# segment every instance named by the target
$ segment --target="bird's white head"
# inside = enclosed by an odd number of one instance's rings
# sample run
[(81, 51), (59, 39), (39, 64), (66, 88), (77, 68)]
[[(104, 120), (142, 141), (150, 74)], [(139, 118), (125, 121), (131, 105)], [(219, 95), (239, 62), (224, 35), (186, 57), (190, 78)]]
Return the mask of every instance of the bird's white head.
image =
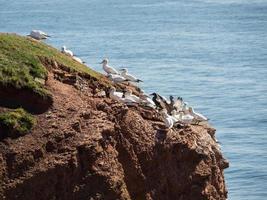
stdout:
[(108, 65), (108, 61), (109, 62), (107, 58), (103, 59), (103, 60), (100, 64), (106, 65), (107, 63)]
[(62, 51), (66, 50), (66, 46), (62, 46), (61, 50), (62, 48)]

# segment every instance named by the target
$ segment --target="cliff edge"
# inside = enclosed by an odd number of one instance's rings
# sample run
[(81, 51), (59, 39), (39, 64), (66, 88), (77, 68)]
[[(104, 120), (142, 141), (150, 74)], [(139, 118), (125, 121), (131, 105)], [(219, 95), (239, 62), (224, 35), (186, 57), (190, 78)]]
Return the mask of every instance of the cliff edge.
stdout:
[[(215, 140), (215, 129), (206, 124), (198, 125), (182, 125), (167, 131), (162, 129), (163, 125), (162, 119), (155, 110), (143, 108), (139, 106), (127, 106), (112, 100), (108, 97), (108, 88), (113, 84), (102, 75), (79, 63), (51, 47), (40, 42), (13, 34), (0, 34), (0, 198), (9, 200), (16, 199), (38, 200), (59, 199), (69, 200), (76, 199), (140, 199), (185, 200), (218, 199), (223, 200), (227, 198), (227, 192), (224, 180), (223, 170), (228, 167), (228, 163), (223, 157)], [(138, 96), (138, 88), (130, 85), (119, 84), (114, 86), (119, 89), (130, 87)], [(26, 111), (17, 113), (18, 107)]]

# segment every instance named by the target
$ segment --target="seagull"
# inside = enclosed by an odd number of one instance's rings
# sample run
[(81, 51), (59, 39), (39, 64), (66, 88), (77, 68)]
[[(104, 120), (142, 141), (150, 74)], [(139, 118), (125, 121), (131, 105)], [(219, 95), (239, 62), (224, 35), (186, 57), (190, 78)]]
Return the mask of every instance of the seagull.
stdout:
[(85, 64), (87, 62), (81, 61), (83, 60), (78, 57), (74, 56), (72, 58), (78, 62), (82, 64)]
[(194, 111), (195, 110), (191, 107), (188, 108), (189, 113), (193, 116), (195, 120), (199, 122), (204, 121), (208, 121), (208, 118), (201, 114)]
[(117, 70), (112, 67), (108, 65), (108, 61), (109, 63), (108, 59), (104, 59), (100, 64), (102, 64), (104, 71), (108, 74), (119, 74)]
[(128, 89), (127, 89), (125, 93), (124, 92), (125, 99), (130, 99), (137, 103), (141, 102), (140, 101), (140, 98), (133, 94), (132, 95), (132, 90)]
[(109, 97), (114, 100), (117, 101), (122, 102), (123, 100), (123, 93), (121, 92), (117, 92), (115, 87), (111, 87), (109, 91)]
[(61, 51), (63, 53), (69, 56), (73, 57), (74, 55), (72, 51), (67, 49), (66, 46), (62, 46)]
[(162, 115), (164, 119), (164, 121), (166, 128), (171, 129), (173, 127), (174, 123), (173, 118), (169, 115), (168, 114), (166, 109), (163, 109), (161, 112)]
[(142, 80), (138, 79), (132, 75), (130, 74), (128, 74), (128, 69), (124, 68), (119, 70), (122, 71), (121, 75), (125, 78), (129, 80), (129, 81), (136, 82), (144, 82)]
[(111, 81), (115, 83), (119, 83), (129, 81), (120, 75), (118, 74), (108, 74), (108, 76), (107, 76)]
[(40, 30), (32, 30), (29, 35), (26, 36), (29, 36), (37, 40), (47, 39), (48, 37), (52, 37), (50, 36), (44, 32)]

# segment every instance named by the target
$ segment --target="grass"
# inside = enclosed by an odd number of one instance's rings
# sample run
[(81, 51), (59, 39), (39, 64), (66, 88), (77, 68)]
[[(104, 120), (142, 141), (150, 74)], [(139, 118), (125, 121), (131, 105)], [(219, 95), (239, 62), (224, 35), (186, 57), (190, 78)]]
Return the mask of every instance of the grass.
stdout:
[(29, 38), (21, 36), (14, 34), (0, 33), (0, 86), (12, 86), (18, 89), (27, 89), (38, 95), (42, 96), (44, 98), (51, 95), (49, 91), (45, 89), (45, 87), (34, 78), (46, 79), (48, 74), (47, 70), (40, 60), (40, 58), (46, 58), (57, 61), (60, 64), (64, 65), (70, 69), (70, 71), (74, 71), (88, 74), (92, 77), (97, 79), (101, 79), (102, 75), (95, 71), (79, 63), (74, 61), (71, 57), (65, 55), (56, 49), (42, 42), (35, 41)]
[(9, 111), (4, 113), (0, 113), (0, 126), (1, 130), (5, 130), (3, 131), (5, 135), (0, 135), (0, 138), (9, 137), (15, 138), (21, 136), (22, 136), (30, 132), (30, 131), (36, 123), (36, 121), (34, 117), (23, 109), (21, 108), (19, 108), (12, 111)]

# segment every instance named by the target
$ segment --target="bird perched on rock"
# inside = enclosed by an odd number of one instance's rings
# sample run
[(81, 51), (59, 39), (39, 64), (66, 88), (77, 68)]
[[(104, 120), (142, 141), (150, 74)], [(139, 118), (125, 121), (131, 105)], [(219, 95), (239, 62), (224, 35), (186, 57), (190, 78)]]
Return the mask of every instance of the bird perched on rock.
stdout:
[(37, 40), (41, 40), (46, 39), (49, 37), (52, 37), (50, 36), (44, 32), (40, 30), (32, 30), (29, 35), (26, 36), (29, 36)]
[(162, 116), (164, 120), (165, 127), (168, 129), (171, 129), (173, 127), (174, 123), (174, 119), (169, 115), (168, 114), (166, 109), (163, 109), (161, 112)]
[(176, 109), (174, 110), (178, 111), (182, 111), (183, 105), (184, 104), (183, 99), (182, 97), (178, 97), (175, 101), (173, 96), (170, 96), (170, 98), (171, 104), (170, 102), (172, 110)]
[(117, 92), (115, 87), (111, 87), (109, 91), (109, 97), (112, 99), (116, 101), (123, 102), (123, 93), (121, 92)]
[(130, 99), (136, 102), (136, 103), (140, 103), (140, 98), (133, 94), (132, 95), (132, 90), (128, 89), (127, 89), (125, 93), (124, 94), (124, 95), (126, 99)]
[(121, 76), (122, 75), (116, 74), (108, 74), (108, 76), (107, 76), (112, 82), (116, 83), (127, 82), (128, 80)]
[(103, 61), (99, 64), (102, 64), (103, 70), (108, 74), (119, 74), (118, 71), (114, 68), (108, 65), (108, 61), (109, 63), (108, 59), (103, 59)]
[(149, 98), (149, 96), (148, 95), (144, 93), (145, 92), (141, 90), (140, 93), (139, 98), (140, 96), (141, 103), (146, 106), (153, 108), (157, 107), (156, 106), (153, 100)]
[(143, 81), (137, 78), (130, 74), (128, 74), (128, 69), (124, 68), (119, 71), (122, 71), (121, 75), (126, 79), (132, 82), (143, 82)]
[(153, 93), (149, 95), (153, 96), (152, 99), (152, 100), (155, 104), (157, 108), (161, 110), (162, 109), (166, 109), (165, 106), (164, 102), (163, 102), (161, 97), (160, 99), (160, 95), (156, 93)]
[(73, 57), (74, 55), (72, 51), (67, 49), (66, 46), (62, 46), (61, 51), (63, 53), (66, 55)]
[(204, 121), (208, 121), (208, 118), (201, 114), (194, 111), (195, 110), (191, 107), (189, 107), (188, 110), (191, 116), (192, 115), (193, 116), (195, 121), (199, 123), (200, 122)]

